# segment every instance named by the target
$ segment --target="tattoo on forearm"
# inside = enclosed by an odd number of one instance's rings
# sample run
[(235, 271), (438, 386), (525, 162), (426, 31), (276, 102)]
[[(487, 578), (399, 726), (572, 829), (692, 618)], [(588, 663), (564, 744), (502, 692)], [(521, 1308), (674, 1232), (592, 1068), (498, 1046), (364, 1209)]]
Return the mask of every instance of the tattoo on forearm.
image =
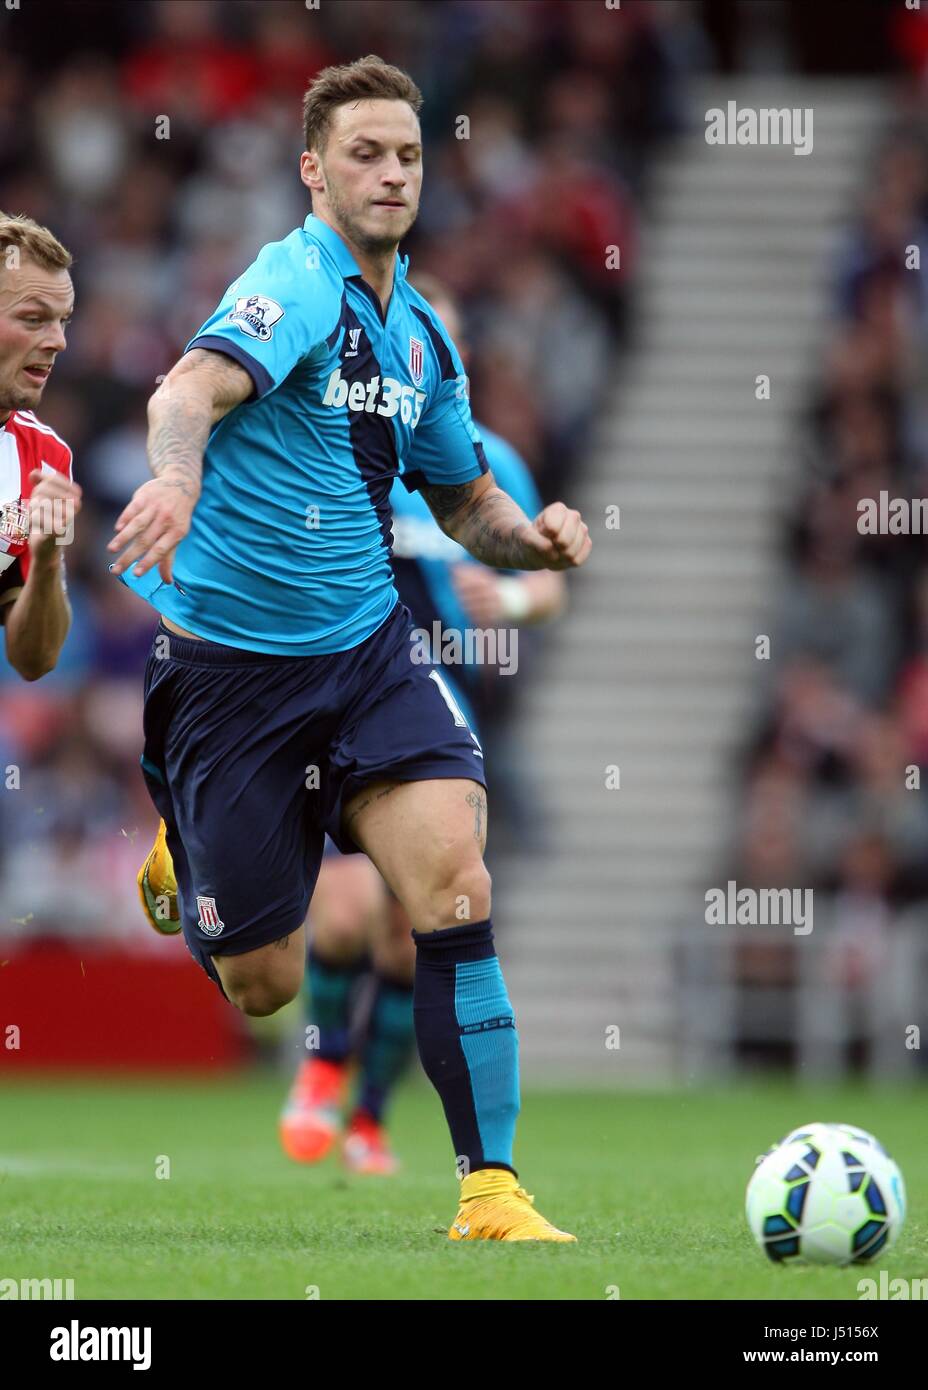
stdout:
[(175, 399), (153, 413), (148, 445), (150, 467), (156, 478), (161, 478), (169, 468), (172, 475), (163, 478), (165, 485), (177, 487), (188, 495), (199, 495), (203, 454), (209, 434), (211, 415), (207, 402), (191, 402)]
[(474, 826), (474, 838), (481, 843), (485, 834), (485, 829), (487, 805), (485, 797), (480, 793), (475, 791), (467, 794), (466, 801), (474, 810), (475, 821)]
[(522, 542), (520, 532), (530, 521), (508, 494), (495, 486), (473, 500), (474, 481), (463, 485), (423, 487), (422, 493), (433, 514), (446, 531), (478, 560), (496, 568), (539, 569), (544, 567), (539, 553)]
[(199, 495), (203, 456), (212, 426), (251, 393), (252, 385), (249, 375), (240, 365), (222, 353), (195, 348), (181, 360), (149, 402), (149, 460), (152, 473), (159, 479), (170, 469), (170, 477), (164, 477), (165, 485), (176, 487), (188, 495)]

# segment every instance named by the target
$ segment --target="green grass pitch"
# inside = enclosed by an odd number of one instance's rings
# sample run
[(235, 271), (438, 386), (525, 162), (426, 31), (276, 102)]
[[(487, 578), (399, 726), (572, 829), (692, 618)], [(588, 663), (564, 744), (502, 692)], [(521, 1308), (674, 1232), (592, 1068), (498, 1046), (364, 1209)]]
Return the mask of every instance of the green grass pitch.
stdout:
[[(576, 1247), (447, 1242), (457, 1189), (451, 1148), (436, 1099), (425, 1083), (405, 1086), (395, 1101), (393, 1132), (405, 1168), (393, 1179), (346, 1177), (333, 1158), (309, 1170), (287, 1160), (278, 1147), (275, 1124), (286, 1080), (256, 1072), (235, 1080), (6, 1081), (0, 1085), (0, 1278), (73, 1278), (77, 1299), (305, 1299), (314, 1287), (320, 1299), (857, 1299), (857, 1280), (884, 1267), (892, 1278), (928, 1276), (928, 1178), (923, 1160), (928, 1144), (928, 1112), (921, 1089), (797, 1087), (779, 1083), (663, 1093), (527, 1091), (516, 1150), (521, 1179), (544, 1215), (580, 1237)], [(874, 1131), (896, 1158), (908, 1183), (909, 1217), (900, 1242), (875, 1265), (839, 1270), (773, 1266), (754, 1248), (743, 1217), (743, 1193), (755, 1156), (795, 1125), (817, 1119), (847, 1121)], [(170, 1159), (170, 1178), (156, 1178), (158, 1156)]]

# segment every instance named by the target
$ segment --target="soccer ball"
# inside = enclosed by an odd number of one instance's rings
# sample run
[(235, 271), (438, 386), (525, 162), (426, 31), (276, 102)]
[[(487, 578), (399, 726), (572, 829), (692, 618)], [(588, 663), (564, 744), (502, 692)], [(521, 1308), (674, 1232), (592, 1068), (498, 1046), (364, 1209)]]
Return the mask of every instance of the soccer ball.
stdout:
[(746, 1191), (746, 1212), (749, 1225), (760, 1248), (774, 1261), (840, 1265), (865, 1262), (888, 1249), (896, 1239), (904, 1221), (906, 1201), (903, 1180), (898, 1167), (874, 1136), (851, 1125), (815, 1123), (795, 1129), (759, 1159)]

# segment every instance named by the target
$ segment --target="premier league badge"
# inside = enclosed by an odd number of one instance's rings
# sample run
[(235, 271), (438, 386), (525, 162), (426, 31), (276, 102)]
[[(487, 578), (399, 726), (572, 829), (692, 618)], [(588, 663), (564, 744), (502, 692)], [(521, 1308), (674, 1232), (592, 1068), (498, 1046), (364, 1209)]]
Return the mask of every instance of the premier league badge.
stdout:
[(284, 310), (275, 300), (259, 295), (236, 298), (234, 309), (229, 314), (229, 321), (236, 324), (241, 331), (249, 336), (264, 341), (271, 339), (273, 326), (284, 315)]

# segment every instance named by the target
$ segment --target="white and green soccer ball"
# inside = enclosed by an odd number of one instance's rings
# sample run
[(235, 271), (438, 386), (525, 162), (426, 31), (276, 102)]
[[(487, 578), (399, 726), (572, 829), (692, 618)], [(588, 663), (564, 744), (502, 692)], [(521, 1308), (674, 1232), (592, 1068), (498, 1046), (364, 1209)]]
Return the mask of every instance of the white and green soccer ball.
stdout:
[(815, 1123), (795, 1129), (758, 1160), (746, 1192), (746, 1214), (754, 1239), (772, 1261), (790, 1263), (800, 1261), (833, 1265), (865, 1262), (884, 1252), (895, 1242), (905, 1218), (906, 1203), (904, 1183), (899, 1168), (874, 1136), (852, 1125)]

